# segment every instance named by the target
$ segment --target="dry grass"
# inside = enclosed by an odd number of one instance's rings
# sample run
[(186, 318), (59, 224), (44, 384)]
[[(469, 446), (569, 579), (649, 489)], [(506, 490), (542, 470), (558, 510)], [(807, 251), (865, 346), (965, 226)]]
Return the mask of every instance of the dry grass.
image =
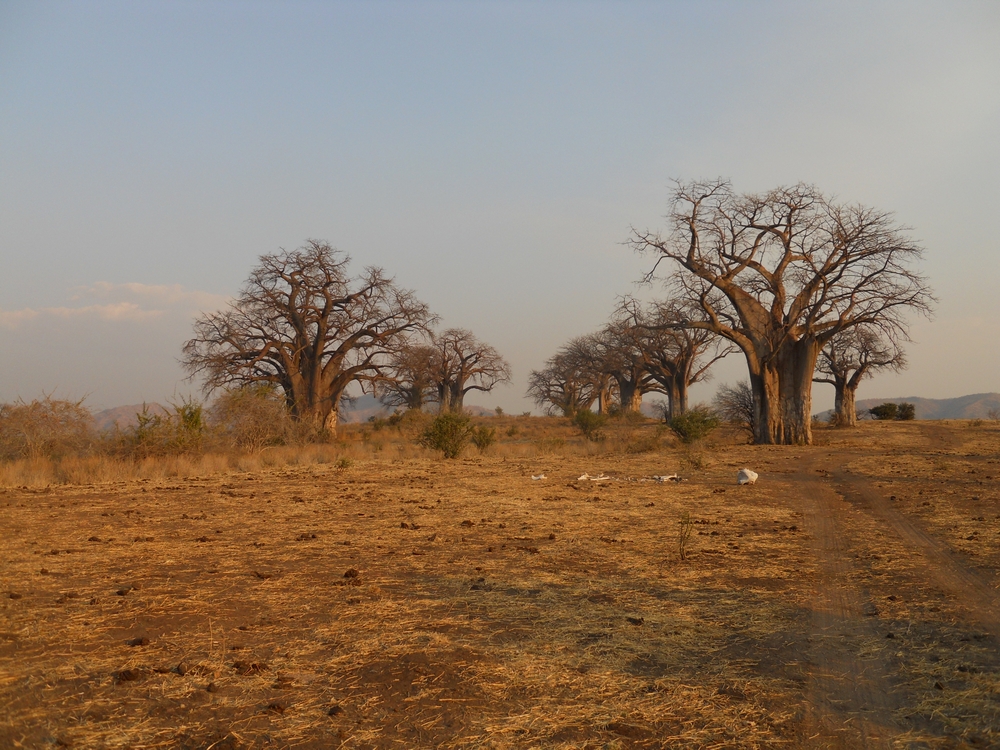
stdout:
[[(650, 424), (612, 445), (579, 440), (562, 420), (502, 418), (502, 442), (483, 457), (470, 448), (461, 461), (441, 461), (389, 428), (352, 427), (340, 445), (266, 451), (258, 456), (209, 456), (65, 473), (87, 484), (0, 490), (0, 538), (5, 539), (0, 594), (0, 745), (15, 747), (312, 747), (825, 747), (825, 733), (852, 747), (853, 715), (835, 732), (813, 720), (812, 618), (823, 563), (802, 520), (811, 483), (825, 481), (819, 471), (800, 479), (802, 461), (849, 462), (889, 490), (927, 472), (940, 457), (924, 425), (865, 425), (860, 431), (822, 431), (823, 446), (806, 449), (745, 446), (726, 432), (699, 449), (625, 452), (644, 439), (669, 442)], [(883, 662), (899, 702), (892, 736), (897, 747), (943, 747), (1000, 744), (998, 648), (944, 592), (928, 590), (912, 550), (847, 504), (839, 521), (848, 545), (849, 581), (879, 606), (851, 646), (861, 658)], [(995, 461), (1000, 433), (943, 425), (959, 442), (946, 461)], [(979, 486), (980, 535), (999, 531), (1000, 498), (995, 483)], [(955, 544), (958, 486), (941, 524), (919, 506), (902, 509)], [(696, 521), (686, 561), (677, 558), (678, 523), (686, 512)], [(736, 487), (735, 471), (745, 464), (761, 472), (758, 486)], [(986, 479), (954, 463), (952, 482)], [(646, 481), (677, 470), (689, 479), (681, 484)], [(995, 573), (998, 560), (983, 552), (980, 569)], [(600, 483), (577, 479), (583, 472), (611, 477)]]

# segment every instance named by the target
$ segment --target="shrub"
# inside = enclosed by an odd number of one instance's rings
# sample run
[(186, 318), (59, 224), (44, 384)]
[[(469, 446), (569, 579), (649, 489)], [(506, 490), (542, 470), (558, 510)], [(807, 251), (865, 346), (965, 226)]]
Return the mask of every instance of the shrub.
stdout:
[(484, 453), (497, 441), (497, 433), (495, 429), (488, 427), (484, 425), (480, 425), (473, 430), (471, 434), (471, 440), (480, 453)]
[(746, 431), (751, 440), (754, 436), (756, 424), (753, 392), (749, 382), (745, 380), (737, 382), (734, 386), (725, 385), (720, 386), (713, 402), (715, 411), (723, 421), (740, 426)]
[(704, 438), (720, 425), (720, 420), (711, 410), (704, 406), (697, 406), (676, 417), (670, 421), (670, 427), (684, 443), (690, 444)]
[(469, 417), (463, 414), (453, 413), (444, 413), (436, 417), (423, 433), (419, 441), (421, 445), (436, 450), (442, 451), (445, 458), (457, 458), (471, 437), (474, 431)]
[(38, 458), (44, 456), (58, 456), (79, 451), (88, 446), (93, 437), (93, 417), (81, 402), (55, 399), (48, 396), (27, 403), (22, 401), (0, 405), (0, 458)]
[(588, 440), (596, 442), (603, 440), (604, 436), (600, 429), (605, 425), (607, 418), (605, 415), (598, 414), (588, 409), (577, 411), (573, 418), (573, 424), (580, 429), (583, 434)]
[(887, 402), (880, 405), (870, 408), (869, 411), (873, 418), (877, 420), (892, 420), (897, 417), (898, 405), (891, 402)]
[(287, 408), (277, 389), (270, 385), (255, 385), (227, 390), (216, 399), (209, 410), (210, 421), (234, 445), (250, 453), (258, 453), (266, 447), (281, 444), (288, 440), (292, 427)]
[(915, 405), (907, 402), (903, 402), (898, 405), (896, 416), (895, 419), (903, 421), (915, 420)]
[(202, 404), (190, 398), (173, 405), (173, 413), (163, 414), (152, 412), (145, 403), (142, 412), (136, 413), (136, 425), (117, 434), (117, 451), (126, 456), (133, 458), (197, 453), (201, 451), (208, 431)]

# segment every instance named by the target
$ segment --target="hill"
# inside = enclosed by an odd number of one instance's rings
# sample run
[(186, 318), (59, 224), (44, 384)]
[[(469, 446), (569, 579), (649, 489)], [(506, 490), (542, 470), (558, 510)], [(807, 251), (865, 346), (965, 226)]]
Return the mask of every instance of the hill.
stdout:
[[(979, 419), (989, 418), (992, 412), (1000, 414), (1000, 393), (982, 393), (947, 399), (930, 399), (912, 396), (906, 397), (862, 399), (856, 402), (857, 410), (867, 416), (869, 408), (888, 402), (898, 403), (905, 402), (915, 404), (916, 420)], [(831, 409), (816, 415), (820, 420), (829, 419)]]
[(126, 429), (137, 425), (137, 414), (142, 413), (144, 406), (150, 414), (167, 415), (169, 410), (156, 402), (145, 404), (125, 405), (102, 410), (94, 414), (94, 426), (99, 432), (112, 431), (116, 428), (121, 429)]

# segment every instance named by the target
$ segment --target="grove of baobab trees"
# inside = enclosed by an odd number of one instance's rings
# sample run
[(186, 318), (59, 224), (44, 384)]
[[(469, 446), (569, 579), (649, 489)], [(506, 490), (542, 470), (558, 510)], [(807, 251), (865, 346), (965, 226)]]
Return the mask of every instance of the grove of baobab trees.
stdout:
[(679, 327), (711, 332), (732, 342), (742, 351), (747, 363), (755, 410), (755, 443), (811, 444), (811, 390), (818, 354), (839, 333), (862, 325), (896, 342), (907, 337), (907, 312), (929, 313), (934, 300), (925, 278), (911, 266), (922, 257), (922, 249), (887, 212), (857, 204), (840, 204), (809, 185), (800, 184), (755, 194), (737, 194), (727, 181), (717, 180), (676, 183), (670, 215), (670, 231), (664, 236), (654, 232), (634, 230), (629, 244), (638, 252), (652, 255), (656, 260), (646, 279), (653, 280), (665, 266), (667, 284), (673, 298), (686, 304), (689, 316), (675, 324)]
[(205, 390), (269, 383), (279, 388), (293, 418), (327, 434), (336, 435), (340, 402), (348, 386), (356, 381), (370, 388), (389, 366), (392, 358), (416, 334), (427, 332), (436, 319), (426, 304), (418, 300), (412, 291), (399, 288), (380, 268), (368, 267), (356, 279), (348, 276), (349, 257), (324, 242), (311, 240), (300, 249), (261, 256), (237, 298), (223, 311), (203, 314), (194, 322), (194, 337), (183, 346), (183, 363), (191, 375), (204, 377)]

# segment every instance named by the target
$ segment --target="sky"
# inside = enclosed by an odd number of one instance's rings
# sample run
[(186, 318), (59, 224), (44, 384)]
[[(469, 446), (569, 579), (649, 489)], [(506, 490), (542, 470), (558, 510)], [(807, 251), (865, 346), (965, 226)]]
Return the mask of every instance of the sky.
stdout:
[[(178, 362), (196, 315), (221, 308), (237, 293), (259, 256), (321, 238), (351, 256), (354, 269), (380, 265), (440, 314), (443, 327), (466, 327), (507, 356), (515, 381), (468, 402), (518, 413), (534, 407), (524, 396), (528, 376), (570, 338), (599, 329), (620, 295), (662, 296), (661, 289), (636, 285), (653, 261), (626, 248), (631, 227), (663, 231), (672, 179), (725, 177), (746, 193), (803, 181), (841, 199), (891, 211), (927, 251), (921, 265), (939, 300), (933, 320), (913, 319), (908, 371), (864, 382), (858, 398), (909, 396), (943, 398), (1000, 390), (1000, 256), (994, 222), (1000, 197), (1000, 3), (990, 2), (460, 2), (0, 2), (0, 402), (52, 393), (101, 408), (198, 394)], [(745, 378), (746, 362), (736, 355), (717, 365), (713, 382), (693, 388), (692, 400), (710, 400), (716, 386)], [(832, 405), (832, 386), (815, 386), (814, 410)]]

